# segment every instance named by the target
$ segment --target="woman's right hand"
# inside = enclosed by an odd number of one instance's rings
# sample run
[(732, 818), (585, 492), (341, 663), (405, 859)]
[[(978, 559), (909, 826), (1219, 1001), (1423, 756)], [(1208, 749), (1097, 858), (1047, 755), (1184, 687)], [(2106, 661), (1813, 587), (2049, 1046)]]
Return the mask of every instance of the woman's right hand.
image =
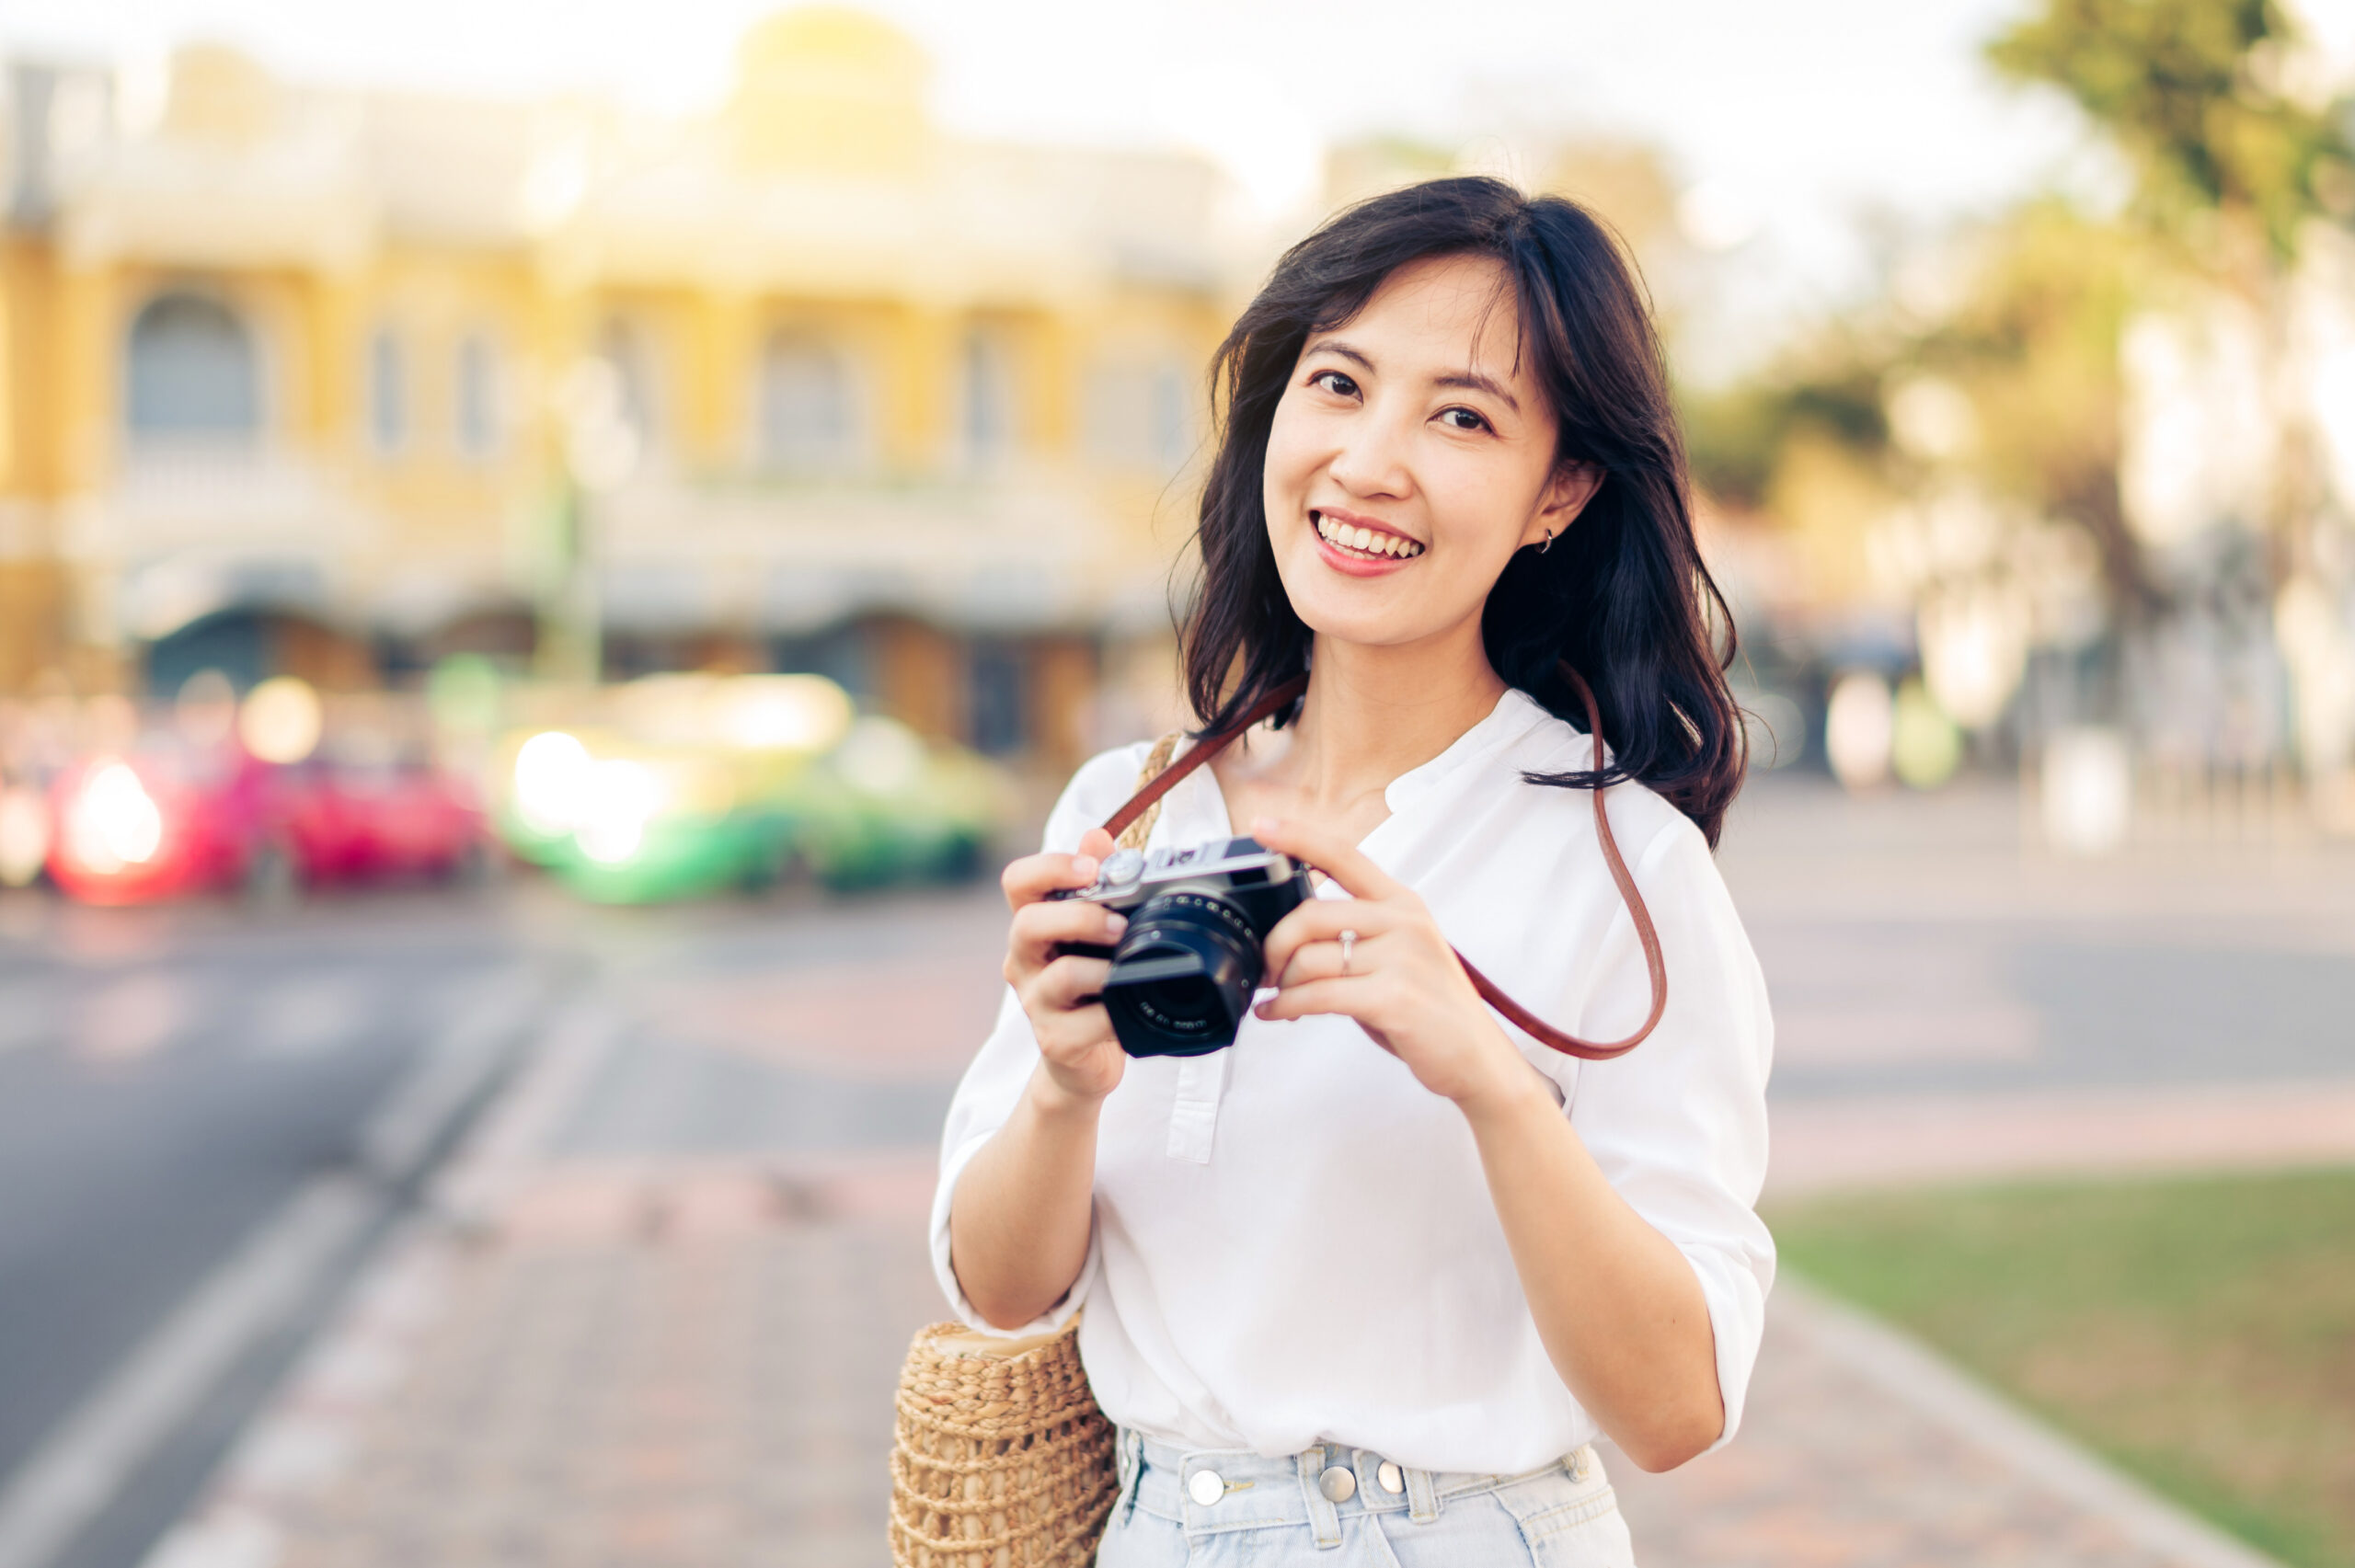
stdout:
[(1048, 899), (1051, 890), (1088, 887), (1115, 841), (1102, 828), (1092, 828), (1084, 835), (1076, 854), (1040, 853), (1016, 860), (1007, 866), (1001, 882), (1014, 914), (1004, 971), (1034, 1029), (1050, 1084), (1073, 1101), (1092, 1106), (1118, 1086), (1126, 1061), (1099, 996), (1109, 968), (1109, 960), (1074, 955), (1055, 956), (1055, 947), (1064, 944), (1110, 944), (1125, 930), (1125, 918), (1096, 903), (1078, 899)]

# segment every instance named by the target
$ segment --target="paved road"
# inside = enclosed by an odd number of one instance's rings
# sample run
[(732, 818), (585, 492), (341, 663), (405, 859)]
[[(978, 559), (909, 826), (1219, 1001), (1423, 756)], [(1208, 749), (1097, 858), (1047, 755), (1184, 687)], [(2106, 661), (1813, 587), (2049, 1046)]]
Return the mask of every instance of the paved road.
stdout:
[[(0, 903), (0, 1480), (19, 1477), (224, 1262), (323, 1174), (353, 1167), (362, 1130), (417, 1070), (427, 1048), (540, 972), (531, 944), (488, 904), (428, 894), (269, 911), (208, 905), (166, 910), (86, 910), (25, 895)], [(144, 1454), (136, 1482), (86, 1529), (82, 1557), (99, 1562), (172, 1516), (232, 1425), (283, 1356), (286, 1322), (247, 1316), (256, 1334), (212, 1386), (178, 1401), (170, 1439)]]
[(1774, 1097), (1785, 1104), (1844, 1097), (2355, 1080), (2355, 845), (2324, 843), (2147, 845), (2108, 862), (2061, 861), (2025, 839), (2015, 795), (1990, 790), (1932, 800), (1897, 795), (1859, 804), (1807, 781), (1766, 780), (1742, 800), (1720, 859), (1770, 981), (1778, 1027)]

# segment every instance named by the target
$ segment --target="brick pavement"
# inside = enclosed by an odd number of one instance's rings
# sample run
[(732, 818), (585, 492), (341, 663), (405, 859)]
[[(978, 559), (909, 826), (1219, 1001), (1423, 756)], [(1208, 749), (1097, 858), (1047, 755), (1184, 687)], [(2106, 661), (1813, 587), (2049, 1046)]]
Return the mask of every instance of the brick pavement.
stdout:
[[(753, 1562), (788, 1568), (879, 1568), (892, 1380), (910, 1331), (940, 1314), (920, 1234), (929, 1162), (907, 1158), (815, 1173), (739, 1161), (543, 1171), (508, 1188), (495, 1222), (420, 1224), (393, 1251), (151, 1568), (681, 1567)], [(1779, 1300), (1739, 1442), (1666, 1478), (1613, 1467), (1644, 1562), (1655, 1568), (1842, 1568), (1920, 1562), (1951, 1568), (2257, 1568), (2260, 1560), (2177, 1519), (2057, 1482), (2014, 1416), (1942, 1403), (1931, 1375), (1891, 1374), (1842, 1337), (1836, 1313), (1789, 1291)]]

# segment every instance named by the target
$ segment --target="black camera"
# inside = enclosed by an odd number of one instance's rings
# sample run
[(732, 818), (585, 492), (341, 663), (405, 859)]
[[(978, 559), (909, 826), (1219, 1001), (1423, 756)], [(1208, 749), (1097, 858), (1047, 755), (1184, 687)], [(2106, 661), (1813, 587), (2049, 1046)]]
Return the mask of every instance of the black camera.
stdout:
[(1102, 996), (1120, 1046), (1132, 1057), (1203, 1055), (1231, 1045), (1263, 977), (1265, 938), (1283, 916), (1313, 895), (1306, 867), (1246, 836), (1144, 854), (1133, 849), (1117, 850), (1104, 860), (1097, 880), (1087, 888), (1058, 890), (1049, 897), (1096, 901), (1123, 914), (1130, 923), (1116, 944), (1068, 944), (1061, 951), (1112, 960)]

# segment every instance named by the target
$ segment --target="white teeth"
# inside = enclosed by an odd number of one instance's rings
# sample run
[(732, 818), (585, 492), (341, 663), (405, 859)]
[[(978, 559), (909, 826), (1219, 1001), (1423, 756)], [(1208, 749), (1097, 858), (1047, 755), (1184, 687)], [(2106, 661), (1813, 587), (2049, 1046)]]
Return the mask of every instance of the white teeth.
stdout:
[(1321, 537), (1338, 545), (1369, 555), (1411, 559), (1423, 552), (1423, 545), (1404, 537), (1354, 525), (1342, 524), (1320, 513), (1315, 515), (1315, 527)]

